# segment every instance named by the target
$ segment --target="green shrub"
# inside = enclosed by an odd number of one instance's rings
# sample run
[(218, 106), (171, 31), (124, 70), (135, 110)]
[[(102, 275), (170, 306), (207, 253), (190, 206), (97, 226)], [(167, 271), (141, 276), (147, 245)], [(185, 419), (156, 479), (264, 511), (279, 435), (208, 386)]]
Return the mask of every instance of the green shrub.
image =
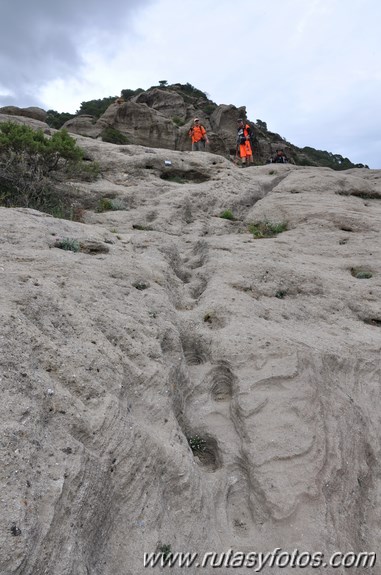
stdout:
[(286, 222), (281, 222), (275, 223), (267, 221), (251, 223), (248, 227), (249, 232), (252, 233), (255, 238), (270, 238), (275, 236), (287, 230), (288, 227)]
[(125, 145), (129, 144), (129, 140), (127, 136), (118, 130), (112, 127), (106, 127), (101, 133), (101, 135), (102, 141), (115, 144), (121, 145)]
[(215, 110), (218, 106), (213, 102), (209, 101), (201, 104), (200, 107), (204, 112), (206, 115), (210, 116)]
[(126, 208), (122, 201), (119, 198), (113, 199), (105, 197), (99, 200), (99, 204), (97, 210), (98, 212), (113, 211), (123, 210), (126, 209)]
[(10, 122), (0, 123), (0, 204), (7, 207), (28, 207), (54, 214), (57, 210), (63, 212), (70, 208), (71, 197), (68, 193), (62, 193), (62, 182), (74, 173), (93, 179), (98, 171), (96, 164), (91, 167), (83, 161), (84, 153), (65, 129), (55, 133), (50, 137), (46, 136), (42, 130), (34, 130), (26, 125)]
[(267, 123), (257, 118), (256, 123), (258, 127), (258, 128), (265, 132), (267, 132)]
[(77, 146), (75, 141), (68, 133), (65, 129), (55, 132), (52, 137), (48, 138), (41, 129), (37, 131), (26, 125), (13, 123), (12, 121), (0, 124), (0, 152), (2, 161), (4, 162), (4, 155), (10, 156), (10, 161), (19, 162), (26, 160), (30, 166), (32, 172), (38, 170), (44, 174), (57, 170), (60, 165), (65, 164), (70, 161), (79, 161), (83, 159), (83, 151)]
[(173, 117), (172, 119), (173, 123), (177, 125), (178, 126), (183, 126), (185, 124), (185, 120), (179, 117)]
[(87, 101), (81, 103), (80, 108), (76, 113), (76, 115), (83, 115), (87, 114), (98, 118), (103, 115), (110, 105), (111, 105), (115, 102), (116, 96), (111, 96), (100, 99)]
[(231, 210), (227, 209), (221, 213), (219, 217), (225, 219), (233, 221), (235, 220), (235, 218)]
[(304, 156), (297, 157), (296, 163), (300, 165), (316, 165), (325, 167), (329, 167), (335, 170), (345, 170), (351, 168), (358, 168), (369, 167), (362, 164), (354, 164), (347, 158), (337, 154), (322, 150), (317, 150), (308, 146), (301, 149)]
[(94, 181), (99, 177), (101, 170), (99, 162), (87, 162), (83, 161), (83, 162), (72, 163), (68, 165), (65, 174), (68, 178), (73, 179), (77, 179), (83, 181)]
[(76, 252), (80, 251), (80, 244), (77, 240), (70, 238), (64, 238), (60, 240), (56, 240), (55, 247), (68, 251), (71, 251)]
[(51, 127), (55, 129), (60, 129), (63, 125), (66, 122), (71, 119), (75, 117), (75, 115), (74, 114), (66, 113), (60, 113), (54, 110), (48, 110), (47, 112), (46, 123)]

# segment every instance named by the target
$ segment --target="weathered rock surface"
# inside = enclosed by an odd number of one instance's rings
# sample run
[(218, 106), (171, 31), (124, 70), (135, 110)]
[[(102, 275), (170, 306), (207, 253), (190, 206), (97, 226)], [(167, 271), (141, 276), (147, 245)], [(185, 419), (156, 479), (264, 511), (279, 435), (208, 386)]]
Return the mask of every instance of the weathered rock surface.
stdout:
[[(102, 213), (87, 211), (83, 223), (60, 220), (29, 209), (0, 209), (1, 288), (0, 293), (1, 334), (0, 475), (0, 572), (5, 575), (136, 575), (145, 573), (142, 554), (168, 546), (175, 552), (271, 551), (275, 549), (331, 552), (378, 551), (381, 541), (379, 510), (381, 498), (380, 408), (381, 290), (381, 171), (364, 170), (337, 172), (327, 169), (277, 165), (241, 169), (217, 155), (108, 144), (78, 136), (88, 156), (102, 164), (102, 178), (91, 184), (73, 182), (79, 197), (111, 197), (119, 209)], [(247, 229), (250, 222), (287, 222), (288, 230), (271, 239), (255, 239)], [(78, 240), (78, 253), (57, 248), (57, 239)], [(194, 456), (186, 438), (203, 438), (205, 449)], [(225, 573), (225, 569), (191, 567), (186, 572)], [(343, 575), (348, 570), (327, 568), (303, 571)], [(219, 217), (224, 210), (232, 210), (233, 222)], [(284, 573), (286, 569), (266, 568), (261, 573)], [(381, 573), (379, 566), (355, 572)], [(176, 566), (171, 573), (185, 572)]]
[[(143, 92), (131, 100), (137, 103), (143, 103), (171, 119), (176, 118), (181, 118), (187, 114), (187, 107), (183, 98), (178, 93), (174, 92), (166, 91), (156, 88)], [(193, 116), (191, 112), (190, 117)]]
[(67, 121), (64, 126), (69, 132), (83, 135), (83, 136), (96, 138), (101, 134), (102, 128), (96, 126), (97, 119), (93, 115), (84, 114), (83, 115), (79, 115), (72, 119)]
[(36, 130), (41, 129), (45, 132), (50, 131), (50, 127), (47, 123), (37, 119), (33, 119), (29, 117), (23, 116), (11, 115), (11, 116), (7, 113), (0, 113), (0, 122), (9, 122), (9, 121), (20, 124), (25, 124), (31, 127)]
[(4, 107), (0, 107), (0, 114), (4, 114), (14, 116), (21, 116), (34, 119), (42, 122), (46, 122), (47, 112), (39, 107), (32, 107), (22, 108), (15, 106), (6, 106)]

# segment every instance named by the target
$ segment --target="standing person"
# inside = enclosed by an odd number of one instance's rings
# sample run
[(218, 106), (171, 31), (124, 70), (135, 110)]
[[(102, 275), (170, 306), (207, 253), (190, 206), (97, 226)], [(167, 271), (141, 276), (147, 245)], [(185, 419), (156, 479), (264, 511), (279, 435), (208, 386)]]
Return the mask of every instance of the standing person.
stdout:
[(253, 154), (251, 146), (250, 140), (252, 133), (251, 127), (241, 119), (236, 120), (238, 124), (237, 133), (237, 152), (239, 152), (239, 157), (241, 158), (241, 162), (242, 168), (253, 163)]
[(195, 118), (193, 125), (190, 129), (188, 133), (189, 137), (191, 137), (192, 141), (192, 151), (205, 151), (205, 144), (210, 143), (207, 137), (206, 130), (202, 124), (200, 124), (199, 118)]

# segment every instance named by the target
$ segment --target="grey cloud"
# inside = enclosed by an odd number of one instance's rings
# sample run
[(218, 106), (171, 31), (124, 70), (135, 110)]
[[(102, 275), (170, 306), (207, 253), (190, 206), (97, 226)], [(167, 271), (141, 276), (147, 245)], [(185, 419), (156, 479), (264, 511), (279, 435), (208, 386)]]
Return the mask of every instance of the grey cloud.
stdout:
[[(75, 77), (78, 72), (82, 61), (80, 47), (83, 40), (93, 34), (106, 31), (115, 36), (122, 27), (124, 32), (129, 17), (139, 10), (150, 4), (153, 0), (115, 0), (111, 3), (107, 3), (103, 0), (54, 0), (36, 0), (29, 2), (22, 0), (2, 0), (0, 11), (0, 106), (12, 104), (21, 106), (40, 105), (35, 96), (36, 88), (46, 82), (55, 78)], [(5, 94), (11, 91), (12, 97)]]

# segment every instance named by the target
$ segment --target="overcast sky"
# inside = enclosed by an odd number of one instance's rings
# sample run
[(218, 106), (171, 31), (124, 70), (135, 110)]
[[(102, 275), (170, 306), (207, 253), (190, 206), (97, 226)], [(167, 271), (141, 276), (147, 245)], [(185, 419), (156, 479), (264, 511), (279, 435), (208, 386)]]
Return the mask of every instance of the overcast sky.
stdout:
[(381, 168), (381, 42), (380, 38), (381, 4), (379, 0), (255, 0), (236, 2), (225, 0), (96, 0), (0, 0), (0, 105), (39, 106), (46, 110), (75, 113), (84, 101), (119, 95), (122, 89), (148, 88), (166, 79), (169, 83), (189, 83), (206, 93), (216, 103), (246, 106), (248, 119), (267, 121), (268, 128), (299, 147), (308, 146), (340, 154), (353, 162), (366, 164), (373, 168)]

